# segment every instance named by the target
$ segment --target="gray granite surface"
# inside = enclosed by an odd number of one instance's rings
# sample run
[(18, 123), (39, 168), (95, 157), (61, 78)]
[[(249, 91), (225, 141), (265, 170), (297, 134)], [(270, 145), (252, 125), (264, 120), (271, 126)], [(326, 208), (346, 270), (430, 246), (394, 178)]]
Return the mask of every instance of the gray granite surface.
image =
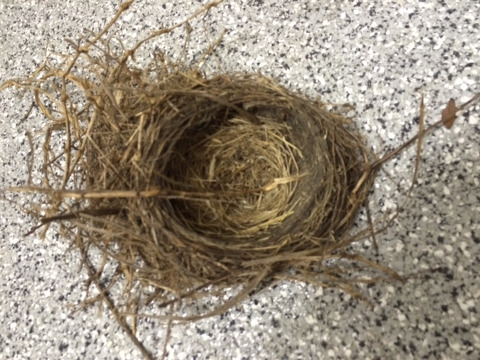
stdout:
[[(425, 140), (419, 186), (414, 191), (409, 210), (401, 214), (388, 231), (379, 237), (379, 256), (367, 244), (361, 247), (373, 258), (406, 274), (420, 273), (405, 283), (382, 284), (366, 289), (375, 305), (373, 309), (337, 291), (296, 283), (283, 283), (263, 291), (220, 316), (173, 328), (167, 359), (480, 359), (480, 104), (461, 115), (452, 129), (440, 129)], [(224, 41), (215, 52), (225, 71), (261, 72), (277, 79), (287, 87), (330, 102), (356, 104), (357, 122), (373, 148), (381, 155), (417, 133), (420, 90), (425, 94), (427, 122), (433, 123), (451, 97), (462, 103), (480, 91), (480, 1), (391, 0), (387, 1), (227, 0), (194, 26), (188, 59), (196, 59), (225, 30)], [(92, 307), (84, 311), (72, 311), (83, 298), (85, 274), (77, 272), (79, 261), (76, 252), (66, 252), (68, 245), (52, 230), (43, 242), (37, 235), (22, 236), (32, 225), (29, 218), (8, 202), (0, 202), (0, 359), (140, 359), (140, 354), (105, 308)], [(42, 62), (46, 49), (51, 52), (67, 50), (65, 38), (74, 40), (87, 29), (98, 31), (114, 14), (121, 1), (31, 0), (0, 0), (0, 81), (27, 74)], [(0, 92), (0, 188), (25, 184), (29, 151), (26, 129), (41, 130), (47, 123), (35, 110), (27, 121), (21, 121), (32, 101), (29, 94), (20, 99), (12, 90)], [(202, 3), (198, 1), (138, 0), (115, 27), (126, 45), (152, 30), (182, 20)], [(410, 150), (393, 160), (378, 177), (371, 206), (376, 214), (396, 207), (409, 184), (413, 170), (414, 150)], [(157, 357), (163, 350), (164, 328), (151, 319), (139, 323), (139, 336)], [(180, 51), (184, 34), (181, 30), (149, 45), (167, 49), (172, 56)], [(205, 64), (206, 72), (219, 70), (215, 57)], [(8, 195), (19, 204), (27, 203), (23, 196)]]

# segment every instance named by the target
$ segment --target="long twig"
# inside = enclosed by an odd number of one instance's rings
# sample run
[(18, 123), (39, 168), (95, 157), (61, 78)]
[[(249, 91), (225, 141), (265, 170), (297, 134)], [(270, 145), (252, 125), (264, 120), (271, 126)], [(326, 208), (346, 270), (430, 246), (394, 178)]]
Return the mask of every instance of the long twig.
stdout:
[(470, 106), (472, 104), (480, 100), (480, 92), (466, 102), (461, 105), (457, 107), (456, 111), (452, 114), (446, 119), (442, 119), (427, 127), (423, 132), (419, 132), (414, 136), (403, 144), (392, 151), (383, 156), (379, 159), (370, 164), (370, 169), (378, 169), (385, 163), (403, 151), (417, 141), (419, 138), (424, 136), (432, 132), (438, 128), (444, 125), (445, 121), (452, 120), (463, 110)]
[(93, 282), (99, 292), (101, 297), (107, 306), (110, 311), (114, 316), (118, 323), (129, 337), (137, 348), (138, 348), (146, 360), (154, 360), (154, 357), (152, 355), (139, 340), (125, 320), (124, 316), (121, 315), (118, 310), (110, 296), (108, 290), (102, 285), (98, 279), (98, 274), (94, 266), (91, 262), (89, 258), (86, 250), (82, 247), (80, 247), (80, 250), (82, 257), (83, 262), (86, 266), (89, 278), (89, 281)]

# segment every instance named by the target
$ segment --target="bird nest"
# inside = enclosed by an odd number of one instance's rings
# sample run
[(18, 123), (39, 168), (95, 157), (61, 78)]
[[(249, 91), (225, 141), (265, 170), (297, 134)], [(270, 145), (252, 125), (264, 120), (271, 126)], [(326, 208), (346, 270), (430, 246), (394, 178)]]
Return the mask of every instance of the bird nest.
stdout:
[[(141, 82), (126, 68), (107, 92), (96, 92), (92, 117), (74, 135), (73, 142), (86, 144), (76, 157), (82, 159), (72, 172), (86, 181), (76, 187), (85, 189), (76, 205), (85, 213), (101, 210), (109, 214), (101, 219), (88, 219), (89, 225), (82, 227), (86, 239), (91, 239), (105, 251), (111, 248), (129, 278), (147, 279), (162, 288), (176, 289), (179, 293), (203, 283), (235, 284), (265, 271), (278, 274), (294, 267), (308, 269), (311, 261), (300, 262), (299, 254), (308, 254), (309, 259), (320, 260), (337, 249), (349, 229), (360, 205), (364, 203), (373, 180), (373, 172), (365, 178), (365, 160), (370, 157), (359, 136), (344, 117), (330, 113), (322, 104), (295, 95), (263, 76), (234, 74), (206, 78), (198, 74), (174, 72), (165, 80)], [(93, 200), (99, 192), (102, 198)]]
[[(90, 249), (100, 249), (104, 259), (91, 274), (101, 274), (110, 262), (117, 264), (112, 284), (124, 279), (123, 303), (127, 305), (132, 296), (146, 304), (156, 300), (162, 303), (198, 296), (193, 290), (211, 285), (220, 288), (243, 284), (251, 290), (263, 283), (294, 274), (297, 279), (321, 281), (324, 286), (337, 286), (356, 294), (341, 271), (323, 264), (327, 259), (348, 257), (344, 248), (359, 237), (349, 233), (357, 212), (367, 198), (376, 173), (370, 169), (371, 156), (352, 122), (340, 113), (329, 111), (325, 104), (293, 93), (264, 75), (224, 74), (207, 76), (195, 69), (183, 71), (180, 66), (164, 61), (163, 53), (155, 57), (155, 63), (143, 70), (126, 64), (132, 54), (117, 59), (110, 55), (106, 63), (80, 47), (75, 55), (58, 68), (46, 64), (30, 78), (6, 84), (33, 89), (37, 105), (54, 124), (49, 128), (44, 145), (43, 186), (28, 188), (47, 195), (48, 210), (39, 214), (41, 225), (57, 222), (82, 252), (84, 263), (93, 267)], [(62, 149), (54, 145), (57, 137), (66, 144)], [(372, 265), (365, 258), (355, 257), (358, 261)], [(82, 69), (75, 73), (64, 67)]]
[[(357, 295), (340, 270), (324, 263), (330, 259), (348, 257), (344, 249), (357, 238), (349, 232), (359, 208), (365, 203), (375, 176), (370, 167), (371, 154), (351, 121), (340, 113), (330, 111), (325, 104), (291, 92), (266, 76), (234, 73), (207, 76), (196, 69), (166, 60), (164, 53), (156, 53), (154, 63), (143, 69), (130, 65), (135, 51), (114, 55), (109, 44), (98, 39), (93, 51), (90, 42), (56, 67), (47, 61), (29, 78), (9, 82), (4, 86), (17, 86), (33, 90), (38, 108), (54, 123), (47, 132), (44, 148), (42, 187), (29, 186), (30, 190), (46, 194), (48, 207), (37, 213), (42, 225), (59, 222), (64, 233), (72, 238), (92, 276), (102, 275), (109, 262), (117, 265), (109, 287), (123, 280), (122, 303), (127, 305), (132, 297), (144, 305), (156, 301), (164, 304), (198, 295), (195, 290), (213, 285), (218, 289), (244, 284), (243, 296), (260, 284), (295, 275), (295, 279), (314, 280), (326, 286), (337, 286)], [(104, 260), (94, 267), (91, 249), (100, 250)], [(355, 257), (360, 262), (372, 264), (362, 257)], [(56, 146), (57, 140), (63, 140), (64, 148)]]
[[(8, 82), (1, 87), (15, 86), (33, 91), (36, 105), (52, 123), (45, 137), (41, 186), (29, 185), (26, 190), (45, 194), (47, 207), (36, 211), (41, 226), (57, 223), (79, 252), (89, 275), (89, 284), (96, 284), (99, 294), (93, 301), (104, 300), (125, 328), (124, 314), (134, 315), (153, 303), (166, 307), (240, 285), (240, 291), (228, 300), (220, 301), (213, 310), (185, 317), (169, 315), (170, 320), (192, 320), (224, 311), (258, 288), (281, 279), (311, 281), (321, 286), (336, 287), (361, 297), (348, 273), (353, 268), (329, 261), (345, 259), (397, 278), (396, 272), (346, 250), (351, 243), (374, 233), (371, 226), (353, 235), (351, 228), (360, 207), (365, 205), (378, 168), (378, 162), (366, 147), (354, 124), (338, 109), (334, 111), (323, 103), (292, 92), (265, 76), (235, 73), (206, 75), (196, 68), (169, 61), (162, 52), (155, 53), (153, 64), (144, 68), (134, 66), (134, 53), (147, 40), (173, 30), (165, 29), (140, 42), (132, 49), (118, 54), (102, 36), (126, 8), (121, 9), (103, 32), (78, 47), (73, 55), (67, 55), (57, 66), (47, 61), (28, 78)], [(116, 301), (111, 300), (117, 285), (121, 285)]]

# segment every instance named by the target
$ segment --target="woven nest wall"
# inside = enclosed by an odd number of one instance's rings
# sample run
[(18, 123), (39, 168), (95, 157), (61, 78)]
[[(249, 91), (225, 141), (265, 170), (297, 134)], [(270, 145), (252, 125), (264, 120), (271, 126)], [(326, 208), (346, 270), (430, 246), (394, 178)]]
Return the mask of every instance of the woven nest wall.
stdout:
[[(127, 279), (140, 280), (159, 289), (171, 289), (178, 295), (200, 284), (211, 283), (229, 285), (250, 280), (262, 272), (265, 277), (287, 271), (293, 267), (308, 269), (313, 260), (320, 261), (340, 248), (360, 205), (365, 202), (374, 174), (365, 179), (366, 160), (370, 157), (350, 121), (338, 114), (332, 114), (321, 104), (296, 95), (263, 76), (235, 74), (206, 78), (197, 73), (174, 73), (165, 78), (141, 82), (134, 72), (123, 71), (121, 83), (117, 82), (106, 93), (96, 93), (92, 118), (87, 127), (79, 127), (78, 141), (86, 142), (84, 162), (79, 163), (78, 170), (86, 180), (86, 196), (77, 201), (85, 203), (85, 197), (94, 197), (96, 192), (107, 194), (100, 200), (88, 200), (88, 209), (77, 217), (92, 223), (82, 227), (85, 237), (120, 261)], [(91, 220), (92, 209), (107, 216)], [(311, 260), (302, 261), (304, 255)]]

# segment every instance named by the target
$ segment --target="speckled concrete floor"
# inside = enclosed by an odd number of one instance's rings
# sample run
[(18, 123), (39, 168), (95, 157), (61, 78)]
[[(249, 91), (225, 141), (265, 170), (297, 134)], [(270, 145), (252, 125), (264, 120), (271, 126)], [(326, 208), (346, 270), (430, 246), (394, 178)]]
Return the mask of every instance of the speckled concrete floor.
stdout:
[[(168, 359), (476, 359), (480, 358), (480, 287), (479, 277), (480, 242), (480, 108), (478, 104), (459, 119), (451, 130), (440, 129), (425, 141), (419, 188), (415, 188), (410, 210), (401, 214), (391, 228), (379, 238), (380, 254), (372, 257), (406, 274), (435, 268), (403, 284), (382, 284), (367, 290), (376, 306), (373, 310), (341, 293), (302, 284), (284, 283), (262, 292), (221, 316), (174, 328), (168, 348)], [(227, 0), (200, 22), (192, 38), (190, 57), (195, 58), (226, 29), (225, 39), (217, 51), (225, 71), (260, 71), (275, 78), (288, 87), (331, 102), (356, 104), (358, 115), (356, 120), (375, 151), (387, 151), (414, 135), (417, 130), (419, 100), (418, 87), (425, 93), (427, 122), (435, 122), (450, 97), (462, 103), (480, 90), (480, 2), (474, 1), (391, 0), (387, 1), (319, 1)], [(65, 253), (67, 245), (52, 231), (43, 242), (35, 236), (21, 237), (30, 227), (29, 219), (5, 201), (0, 204), (0, 359), (138, 359), (140, 354), (110, 315), (95, 308), (72, 313), (72, 307), (82, 299), (84, 275), (70, 265), (79, 263), (75, 253)], [(73, 0), (21, 1), (0, 0), (0, 81), (26, 74), (40, 64), (46, 51), (65, 51), (65, 38), (75, 39), (86, 29), (99, 30), (113, 15), (120, 1), (77, 1)], [(31, 104), (31, 97), (18, 98), (11, 90), (0, 92), (0, 188), (23, 184), (27, 173), (28, 142), (24, 132), (29, 128), (40, 130), (46, 123), (37, 113), (25, 122), (21, 120)], [(199, 7), (199, 2), (138, 0), (119, 23), (120, 35), (127, 44), (150, 30), (176, 22)], [(413, 149), (391, 162), (377, 180), (371, 206), (377, 213), (394, 207), (403, 197), (396, 192), (398, 182), (407, 187), (412, 171)], [(151, 320), (141, 322), (139, 335), (157, 356), (162, 353), (164, 329)], [(181, 49), (181, 31), (151, 45), (176, 50)], [(10, 196), (24, 204), (22, 196)]]

